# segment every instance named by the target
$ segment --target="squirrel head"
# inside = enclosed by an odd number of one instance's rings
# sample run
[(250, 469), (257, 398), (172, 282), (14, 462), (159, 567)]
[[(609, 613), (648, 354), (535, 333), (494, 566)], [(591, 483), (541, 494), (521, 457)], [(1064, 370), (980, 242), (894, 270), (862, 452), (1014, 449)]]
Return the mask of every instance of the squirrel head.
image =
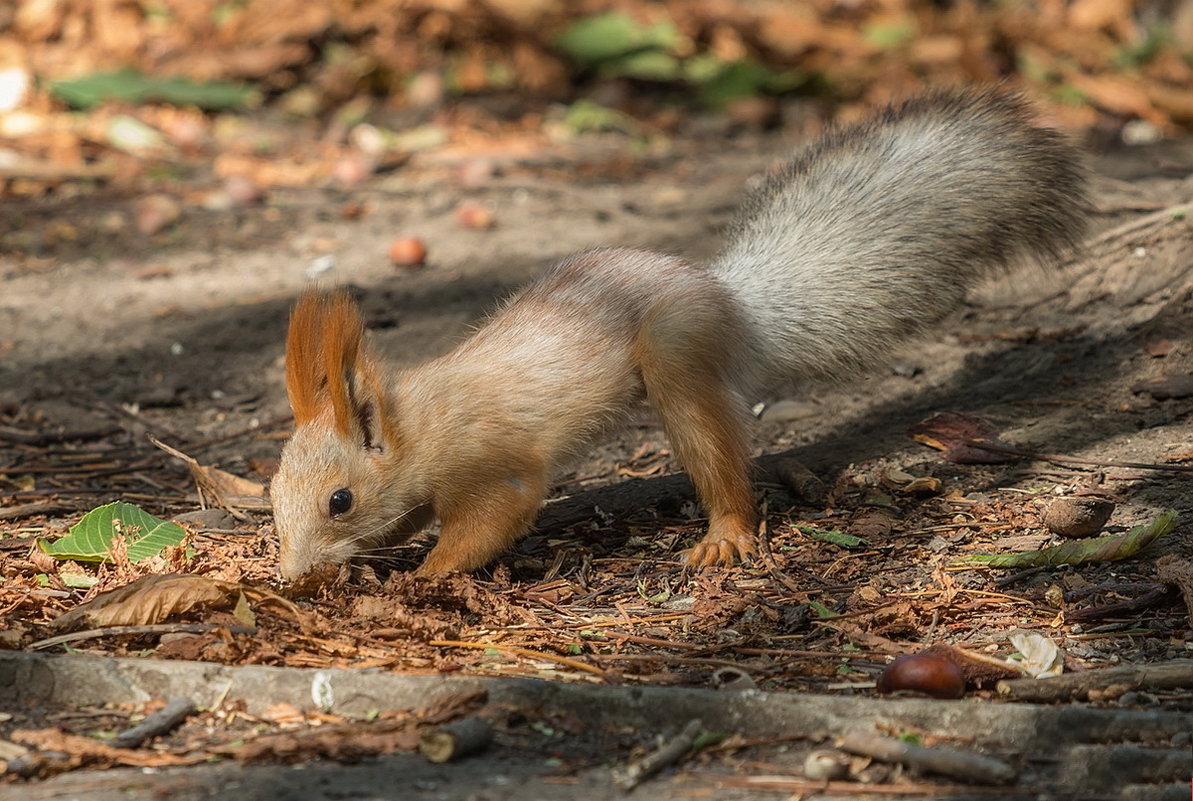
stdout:
[(293, 580), (320, 563), (341, 563), (363, 550), (393, 542), (400, 532), (411, 533), (408, 524), (421, 504), (415, 477), (406, 478), (395, 466), (402, 463), (402, 445), (385, 372), (364, 343), (364, 327), (358, 308), (344, 290), (330, 294), (314, 293), (303, 295), (292, 312), (286, 347), (286, 385), (297, 429), (283, 450), (280, 466), (271, 486), (275, 524), (280, 539), (280, 565), (283, 578)]

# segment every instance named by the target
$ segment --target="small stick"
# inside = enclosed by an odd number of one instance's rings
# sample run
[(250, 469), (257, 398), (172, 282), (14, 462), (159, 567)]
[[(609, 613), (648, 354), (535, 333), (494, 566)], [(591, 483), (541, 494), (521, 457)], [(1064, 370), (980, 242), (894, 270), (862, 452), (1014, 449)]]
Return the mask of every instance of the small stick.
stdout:
[(592, 674), (607, 682), (615, 682), (614, 678), (604, 671), (586, 663), (576, 660), (526, 648), (493, 643), (450, 640), (432, 640), (426, 644), (435, 647), (451, 647), (498, 650), (528, 658), (546, 660)]
[(631, 790), (643, 781), (667, 766), (676, 762), (690, 750), (703, 725), (699, 717), (690, 721), (679, 734), (659, 748), (641, 759), (628, 765), (620, 775), (615, 777), (614, 782), (617, 786), (626, 791)]
[(28, 431), (0, 425), (0, 441), (29, 445), (42, 445), (75, 441), (84, 441), (100, 439), (121, 432), (119, 428), (111, 426), (99, 428), (70, 431), (54, 432), (44, 432)]
[(35, 502), (11, 506), (0, 510), (0, 521), (18, 520), (38, 515), (50, 515), (65, 512), (72, 512), (77, 509), (77, 505), (54, 501), (46, 501), (44, 502)]
[(1102, 467), (1113, 467), (1170, 472), (1193, 472), (1193, 466), (1185, 465), (1164, 465), (1152, 463), (1146, 463), (1085, 459), (1060, 455), (1040, 453), (1012, 446), (1000, 445), (981, 440), (967, 439), (963, 444), (983, 450), (1037, 460), (1065, 464), (1071, 464)]
[(118, 748), (137, 748), (146, 740), (169, 732), (184, 722), (186, 718), (195, 713), (197, 706), (191, 698), (181, 697), (172, 700), (160, 710), (147, 716), (142, 722), (123, 731), (114, 737), (110, 744)]
[[(914, 796), (918, 797), (943, 796), (956, 797), (958, 789), (955, 785), (927, 784), (869, 784), (851, 781), (813, 781), (793, 776), (775, 775), (756, 775), (714, 774), (700, 773), (702, 781), (713, 781), (719, 787), (759, 790), (773, 792), (791, 792), (792, 798), (813, 797), (829, 792), (834, 797), (853, 798), (871, 795), (878, 796)], [(966, 790), (966, 795), (987, 794), (1004, 799), (1007, 791), (1003, 788), (973, 787)]]
[(252, 634), (256, 632), (256, 628), (244, 626), (200, 623), (180, 623), (178, 624), (157, 624), (118, 626), (67, 633), (37, 641), (27, 646), (31, 650), (43, 650), (60, 644), (108, 636), (179, 633), (198, 634), (224, 628), (234, 634)]
[(1086, 623), (1125, 613), (1134, 612), (1169, 602), (1176, 602), (1180, 596), (1175, 587), (1161, 586), (1135, 598), (1094, 607), (1066, 612), (1065, 617), (1066, 622), (1073, 623), (1077, 622)]
[(896, 762), (924, 772), (934, 773), (978, 784), (1001, 785), (1011, 783), (1017, 775), (1016, 769), (1003, 761), (959, 750), (924, 747), (902, 742), (890, 737), (857, 733), (847, 735), (837, 742), (837, 747), (847, 752), (888, 762)]
[(478, 753), (486, 749), (492, 741), (492, 728), (486, 720), (478, 717), (467, 717), (444, 725), (420, 735), (419, 751), (432, 763), (444, 763)]
[(1193, 688), (1193, 660), (1176, 660), (1168, 662), (1151, 665), (1123, 666), (1111, 668), (1089, 670), (1041, 679), (1016, 679), (999, 681), (996, 686), (998, 694), (1015, 700), (1045, 702), (1085, 698), (1090, 692), (1121, 688), (1121, 692), (1137, 689), (1182, 689)]

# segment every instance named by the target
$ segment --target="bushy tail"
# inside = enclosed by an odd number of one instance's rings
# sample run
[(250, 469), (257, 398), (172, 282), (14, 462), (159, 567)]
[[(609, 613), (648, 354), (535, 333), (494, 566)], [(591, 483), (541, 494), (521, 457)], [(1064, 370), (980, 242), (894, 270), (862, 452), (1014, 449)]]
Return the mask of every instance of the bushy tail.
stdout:
[(893, 343), (943, 317), (961, 301), (967, 289), (982, 277), (1025, 260), (1052, 260), (1082, 241), (1089, 206), (1081, 157), (1056, 131), (1033, 124), (1030, 106), (1017, 94), (994, 88), (979, 91), (931, 94), (885, 110), (863, 124), (834, 131), (801, 152), (750, 197), (712, 269), (738, 299), (752, 328), (752, 360), (765, 366), (757, 380), (850, 375), (879, 356)]

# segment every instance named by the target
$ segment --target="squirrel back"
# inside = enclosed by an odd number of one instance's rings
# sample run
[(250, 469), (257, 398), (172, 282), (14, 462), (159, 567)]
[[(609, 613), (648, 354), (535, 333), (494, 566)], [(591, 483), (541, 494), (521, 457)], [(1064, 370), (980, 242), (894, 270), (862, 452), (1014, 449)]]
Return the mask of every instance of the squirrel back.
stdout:
[(829, 133), (768, 178), (744, 204), (725, 247), (710, 268), (737, 301), (748, 328), (746, 361), (753, 365), (747, 392), (777, 380), (846, 377), (871, 363), (895, 342), (919, 331), (951, 312), (974, 282), (1023, 261), (1052, 259), (1081, 242), (1088, 211), (1084, 170), (1077, 152), (1056, 131), (1033, 124), (1030, 106), (1016, 93), (993, 88), (977, 92), (932, 94), (887, 109), (866, 122)]

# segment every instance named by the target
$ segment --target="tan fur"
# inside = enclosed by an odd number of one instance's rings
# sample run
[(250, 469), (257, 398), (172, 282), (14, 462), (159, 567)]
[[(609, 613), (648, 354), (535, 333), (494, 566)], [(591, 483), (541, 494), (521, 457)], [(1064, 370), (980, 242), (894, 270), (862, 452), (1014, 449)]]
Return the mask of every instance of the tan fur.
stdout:
[[(1080, 239), (1086, 202), (1079, 160), (1055, 133), (1033, 125), (1024, 102), (1000, 91), (931, 96), (888, 111), (864, 125), (832, 133), (797, 157), (751, 199), (723, 254), (707, 269), (665, 254), (629, 249), (598, 249), (566, 258), (509, 301), (489, 322), (447, 355), (409, 370), (392, 372), (369, 354), (359, 313), (346, 294), (302, 297), (293, 314), (287, 344), (287, 385), (297, 424), (272, 487), (283, 575), (292, 579), (311, 567), (399, 543), (437, 517), (443, 525), (440, 539), (419, 571), (425, 574), (480, 568), (529, 528), (554, 474), (616, 426), (645, 398), (654, 405), (709, 514), (709, 532), (688, 556), (695, 566), (727, 564), (754, 551), (757, 516), (749, 476), (748, 402), (773, 382), (847, 374), (876, 359), (890, 344), (948, 313), (974, 282), (1024, 256), (1051, 257)], [(351, 491), (352, 507), (333, 511), (328, 502), (340, 490)]]

